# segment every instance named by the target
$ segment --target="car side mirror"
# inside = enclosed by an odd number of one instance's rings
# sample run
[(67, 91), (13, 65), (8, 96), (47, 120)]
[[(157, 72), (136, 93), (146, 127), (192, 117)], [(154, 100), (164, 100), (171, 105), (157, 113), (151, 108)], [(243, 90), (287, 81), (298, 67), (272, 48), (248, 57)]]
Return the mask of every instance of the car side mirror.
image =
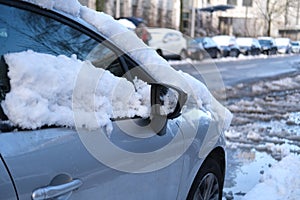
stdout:
[(166, 84), (152, 83), (151, 86), (151, 126), (154, 131), (159, 135), (163, 135), (165, 132), (166, 125), (167, 119), (173, 119), (179, 117), (181, 114), (181, 110), (187, 99), (187, 94), (183, 91), (175, 86), (171, 86)]
[(168, 120), (169, 119), (173, 119), (181, 115), (181, 110), (187, 99), (187, 94), (179, 88), (165, 84), (154, 83), (152, 84), (151, 85), (151, 106), (152, 110), (151, 111), (152, 115), (157, 115), (166, 116)]

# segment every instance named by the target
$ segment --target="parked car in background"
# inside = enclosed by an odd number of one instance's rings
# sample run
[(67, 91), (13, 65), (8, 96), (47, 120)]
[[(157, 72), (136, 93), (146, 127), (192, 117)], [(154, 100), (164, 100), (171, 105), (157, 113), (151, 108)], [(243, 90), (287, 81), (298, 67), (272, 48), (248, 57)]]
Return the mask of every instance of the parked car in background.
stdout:
[(300, 42), (298, 41), (291, 41), (291, 49), (292, 53), (300, 53)]
[(148, 45), (151, 38), (150, 32), (149, 34), (145, 21), (141, 18), (133, 17), (121, 17), (117, 19), (119, 23), (120, 23), (129, 29), (135, 32), (140, 39), (142, 39), (143, 42)]
[(275, 38), (275, 42), (277, 47), (277, 52), (283, 54), (288, 54), (292, 52), (291, 44), (291, 40), (288, 38)]
[(187, 42), (183, 35), (180, 31), (175, 30), (166, 28), (148, 28), (148, 32), (149, 31), (151, 35), (151, 39), (149, 42), (149, 46), (156, 50), (158, 54), (167, 59), (185, 59), (187, 56)]
[[(222, 199), (222, 191), (224, 182), (226, 163), (224, 130), (230, 125), (225, 110), (209, 93), (206, 87), (188, 74), (176, 71), (166, 62), (133, 34), (122, 27), (108, 15), (74, 3), (65, 8), (65, 0), (56, 0), (50, 4), (46, 1), (35, 1), (35, 5), (28, 1), (14, 0), (0, 0), (0, 82), (1, 86), (0, 95), (0, 200), (16, 199), (25, 200), (58, 199), (86, 200), (95, 199), (199, 199), (199, 197), (212, 197), (209, 199)], [(163, 35), (160, 42), (166, 44), (177, 41), (181, 52), (186, 47), (180, 33), (168, 30), (152, 30)], [(152, 67), (154, 63), (161, 66)], [(121, 106), (128, 101), (129, 105)], [(136, 106), (141, 109), (135, 110)]]
[(221, 56), (221, 52), (217, 44), (209, 37), (197, 37), (199, 38), (190, 39), (188, 43), (188, 48), (187, 53), (188, 51), (188, 57), (190, 57), (194, 59), (197, 59), (202, 60), (202, 59), (207, 57), (210, 58), (220, 58)]
[(194, 39), (187, 39), (187, 57), (196, 60), (202, 60), (207, 57), (209, 57), (208, 54), (201, 43), (196, 42)]
[(259, 55), (261, 52), (261, 47), (258, 40), (256, 38), (244, 37), (240, 37), (236, 39), (236, 41), (240, 48), (240, 52), (245, 55)]
[(236, 39), (234, 36), (224, 35), (220, 35), (212, 37), (213, 41), (219, 46), (222, 56), (225, 57), (231, 56), (232, 57), (238, 57), (240, 53), (240, 50), (238, 44), (236, 43)]
[(277, 54), (277, 47), (275, 41), (272, 37), (258, 37), (259, 44), (261, 45), (261, 52), (264, 54), (269, 55), (273, 55)]
[(217, 58), (221, 57), (221, 53), (219, 48), (217, 44), (209, 37), (198, 37), (200, 38), (195, 38), (195, 41), (199, 44), (201, 44), (206, 51), (210, 56), (212, 58)]

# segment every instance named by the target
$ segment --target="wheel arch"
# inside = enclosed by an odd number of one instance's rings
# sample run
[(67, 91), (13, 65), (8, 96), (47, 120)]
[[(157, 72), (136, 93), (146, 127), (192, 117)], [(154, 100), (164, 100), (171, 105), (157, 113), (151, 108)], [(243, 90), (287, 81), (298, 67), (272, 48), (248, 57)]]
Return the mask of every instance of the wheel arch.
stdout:
[(216, 161), (216, 162), (220, 164), (220, 166), (222, 173), (223, 176), (222, 189), (223, 187), (225, 175), (226, 165), (226, 155), (225, 150), (223, 147), (217, 146), (219, 147), (214, 148), (206, 157), (203, 161), (201, 165), (199, 167), (195, 174), (194, 174), (192, 183), (189, 188), (187, 195), (191, 193), (190, 192), (194, 183), (196, 180), (197, 176), (201, 171), (201, 170), (205, 165), (205, 164), (208, 159), (212, 159)]

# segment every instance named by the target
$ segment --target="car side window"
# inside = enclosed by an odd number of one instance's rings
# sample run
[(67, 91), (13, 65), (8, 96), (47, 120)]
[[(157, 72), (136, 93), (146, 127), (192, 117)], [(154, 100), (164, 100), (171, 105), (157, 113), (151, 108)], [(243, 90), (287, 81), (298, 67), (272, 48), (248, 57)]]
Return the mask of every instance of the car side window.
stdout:
[(29, 11), (3, 5), (0, 5), (0, 41), (1, 47), (0, 52), (0, 56), (10, 52), (20, 52), (30, 49), (36, 52), (56, 55), (65, 55), (69, 57), (74, 54), (81, 60), (89, 60), (97, 67), (104, 68), (111, 71), (115, 76), (123, 76), (124, 71), (119, 61), (118, 57), (111, 49), (78, 30), (51, 18)]
[(164, 38), (164, 41), (168, 42), (175, 41), (179, 41), (180, 40), (180, 36), (174, 33), (167, 33)]
[[(98, 41), (74, 27), (68, 25), (50, 17), (27, 10), (4, 5), (0, 5), (0, 58), (0, 102), (5, 99), (5, 95), (10, 91), (10, 81), (7, 74), (9, 69), (4, 59), (4, 55), (8, 53), (20, 52), (30, 50), (40, 53), (50, 54), (55, 56), (64, 55), (69, 57), (75, 54), (79, 60), (90, 60), (94, 66), (108, 70), (116, 76), (122, 77), (125, 73), (121, 60), (112, 47), (106, 44), (107, 42)], [(7, 118), (0, 105), (0, 120), (7, 120)]]

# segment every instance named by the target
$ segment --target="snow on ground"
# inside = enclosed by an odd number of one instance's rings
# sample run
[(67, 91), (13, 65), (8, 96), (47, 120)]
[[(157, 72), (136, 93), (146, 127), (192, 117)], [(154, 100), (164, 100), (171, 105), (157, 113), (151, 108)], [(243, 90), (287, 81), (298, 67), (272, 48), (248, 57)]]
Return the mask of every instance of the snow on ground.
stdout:
[[(295, 74), (287, 76), (279, 77), (274, 77), (267, 80), (239, 84), (235, 86), (227, 87), (226, 94), (227, 98), (226, 105), (234, 115), (232, 123), (229, 129), (226, 133), (228, 151), (255, 152), (255, 159), (250, 161), (251, 164), (240, 163), (236, 164), (238, 168), (235, 173), (236, 176), (230, 181), (236, 183), (225, 187), (226, 196), (228, 200), (233, 198), (238, 200), (243, 199), (300, 199), (300, 179), (299, 175), (300, 167), (300, 129), (299, 125), (300, 119), (300, 108), (299, 101), (300, 95), (299, 91), (300, 87), (300, 75)], [(241, 158), (231, 158), (230, 164)], [(260, 182), (257, 176), (261, 176)]]
[(288, 56), (288, 54), (267, 55), (263, 54), (257, 55), (251, 56), (253, 55), (246, 56), (242, 54), (240, 54), (239, 57), (223, 57), (215, 59), (207, 58), (209, 59), (197, 60), (193, 60), (189, 58), (188, 58), (184, 60), (171, 60), (167, 61), (172, 65), (188, 64), (192, 64), (203, 63), (213, 63), (211, 62), (217, 63), (222, 62), (241, 61), (246, 60), (261, 59), (265, 59), (277, 57), (281, 57)]
[(299, 171), (300, 161), (300, 156), (291, 154), (285, 157), (279, 162), (272, 166), (263, 174), (259, 183), (244, 196), (243, 200), (254, 200), (252, 199), (259, 200), (298, 200), (300, 197), (300, 175)]

